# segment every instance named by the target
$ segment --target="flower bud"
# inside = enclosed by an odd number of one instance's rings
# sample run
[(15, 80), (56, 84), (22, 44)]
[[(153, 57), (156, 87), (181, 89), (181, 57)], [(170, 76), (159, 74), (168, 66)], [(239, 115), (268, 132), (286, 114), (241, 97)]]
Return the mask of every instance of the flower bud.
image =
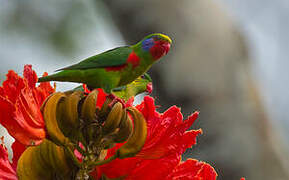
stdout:
[(26, 149), (23, 153), (18, 161), (17, 170), (18, 180), (44, 179), (71, 179), (73, 176), (73, 174), (77, 169), (68, 157), (64, 148), (56, 145), (49, 140), (45, 140), (38, 146), (31, 146)]
[(125, 111), (122, 116), (121, 122), (118, 130), (113, 136), (113, 139), (115, 143), (121, 143), (125, 141), (129, 138), (132, 133), (133, 128), (133, 124), (131, 119), (127, 114)]
[(79, 111), (79, 104), (81, 100), (84, 96), (82, 92), (80, 91), (76, 91), (74, 92), (69, 94), (65, 93), (67, 95), (66, 96), (63, 101), (59, 103), (57, 114), (58, 114), (58, 123), (59, 127), (62, 131), (65, 136), (70, 138), (70, 140), (78, 140), (80, 136), (79, 130), (80, 126), (79, 114), (78, 109)]
[(59, 117), (61, 117), (61, 114), (58, 114), (59, 111), (57, 110), (59, 106), (59, 103), (62, 102), (63, 104), (63, 101), (65, 98), (66, 97), (64, 93), (58, 92), (53, 94), (52, 94), (42, 106), (43, 111), (43, 115), (48, 136), (47, 138), (51, 140), (58, 145), (65, 145), (69, 143), (69, 139), (66, 137), (65, 137), (63, 133), (59, 127), (58, 122)]
[(91, 122), (95, 122), (96, 120), (96, 109), (97, 93), (98, 95), (97, 90), (95, 90), (88, 94), (88, 95), (85, 99), (82, 105), (81, 106), (81, 117), (86, 123)]
[[(48, 134), (47, 138), (53, 142), (61, 148), (65, 148), (74, 165), (78, 167), (77, 177), (82, 177), (84, 176), (97, 165), (104, 164), (116, 158), (134, 157), (141, 149), (145, 142), (147, 134), (147, 129), (146, 122), (141, 112), (133, 107), (124, 108), (121, 102), (115, 102), (109, 97), (107, 97), (96, 90), (94, 90), (88, 94), (88, 95), (81, 91), (68, 92), (64, 93), (58, 92), (51, 95), (42, 106), (43, 116), (46, 124), (47, 134)], [(117, 143), (121, 143), (127, 141), (124, 145), (119, 148), (114, 156), (109, 159), (105, 159), (106, 150), (112, 147)], [(49, 154), (47, 161), (45, 157), (43, 161), (47, 164), (57, 167), (54, 160), (49, 159), (50, 157), (51, 146), (43, 145), (47, 149), (42, 151)], [(76, 155), (72, 152), (77, 150), (81, 155), (76, 157)], [(99, 95), (103, 103), (98, 103), (99, 99)], [(28, 162), (23, 160), (24, 164)], [(82, 148), (79, 144), (83, 145)], [(26, 153), (29, 154), (30, 150)]]
[(112, 108), (106, 119), (102, 128), (102, 131), (104, 135), (110, 134), (110, 133), (114, 132), (119, 125), (123, 114), (123, 110), (122, 105), (120, 102), (117, 102)]
[(128, 110), (134, 120), (134, 129), (132, 134), (128, 139), (126, 143), (117, 150), (117, 157), (121, 159), (128, 157), (132, 157), (134, 156), (140, 151), (144, 144), (146, 139), (147, 133), (147, 127), (145, 119), (141, 113), (135, 108), (133, 107), (129, 107)]

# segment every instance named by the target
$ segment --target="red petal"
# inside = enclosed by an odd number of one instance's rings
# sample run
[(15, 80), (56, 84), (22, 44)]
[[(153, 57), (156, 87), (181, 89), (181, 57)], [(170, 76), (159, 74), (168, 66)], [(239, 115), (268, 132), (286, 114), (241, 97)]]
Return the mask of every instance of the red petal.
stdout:
[(15, 103), (17, 98), (19, 95), (21, 91), (25, 86), (23, 79), (17, 75), (14, 71), (10, 70), (6, 76), (7, 76), (7, 81), (6, 79), (3, 83), (3, 89), (5, 94), (11, 102)]
[(12, 166), (16, 172), (16, 170), (18, 161), (23, 152), (24, 152), (26, 148), (27, 147), (19, 142), (20, 141), (15, 140), (15, 141), (12, 145), (13, 155), (12, 162)]
[(40, 107), (43, 102), (50, 94), (54, 92), (55, 88), (52, 88), (49, 83), (42, 83), (36, 88), (37, 77), (35, 71), (33, 71), (31, 65), (25, 65), (23, 75), (24, 73), (24, 79), (19, 76), (13, 71), (9, 71), (7, 75), (7, 79), (3, 83), (3, 87), (0, 88), (0, 106), (1, 110), (0, 115), (0, 122), (8, 131), (12, 136), (20, 142), (26, 145), (39, 144), (45, 136), (44, 121), (42, 115), (40, 111)]
[(147, 159), (151, 159), (160, 158), (173, 153), (182, 154), (186, 149), (190, 147), (196, 143), (196, 136), (202, 132), (201, 130), (186, 132), (185, 131), (191, 126), (198, 116), (198, 112), (197, 112), (190, 116), (187, 120), (183, 121), (183, 117), (180, 111), (180, 109), (175, 106), (171, 107), (164, 114), (160, 114), (155, 111), (155, 107), (153, 98), (146, 96), (143, 103), (137, 107), (143, 114), (147, 121), (148, 131), (146, 142), (142, 150), (137, 156)]
[(11, 135), (16, 139), (22, 143), (27, 145), (31, 145), (33, 143), (38, 144), (41, 139), (45, 137), (45, 133), (44, 129), (36, 129), (29, 126), (25, 120), (22, 113), (19, 109), (15, 109), (14, 105), (8, 100), (0, 96), (0, 109), (1, 107), (0, 116), (0, 123), (6, 128), (10, 135)]
[(92, 179), (97, 180), (101, 179), (102, 173), (101, 175), (100, 169), (96, 167), (94, 170), (94, 171), (91, 172), (90, 175), (92, 178)]
[(8, 159), (8, 154), (7, 149), (3, 143), (3, 136), (2, 139), (2, 143), (0, 145), (0, 179), (5, 180), (16, 180), (18, 179), (16, 173), (12, 167)]
[(40, 128), (44, 128), (44, 121), (41, 113), (40, 108), (30, 89), (23, 89), (16, 103), (16, 108), (20, 109), (27, 122), (28, 123), (33, 127)]
[[(110, 178), (114, 178), (118, 177), (123, 176), (130, 173), (134, 168), (135, 167), (137, 162), (141, 160), (140, 159), (134, 158), (128, 158), (124, 159), (116, 159), (114, 160), (110, 163), (100, 166), (99, 165), (99, 170), (100, 172), (105, 174)], [(123, 143), (118, 143), (120, 144), (116, 144), (116, 146), (108, 150), (106, 159), (107, 158), (108, 158), (115, 154), (117, 149), (121, 147)]]
[[(31, 145), (40, 143), (41, 140), (45, 138), (46, 133), (44, 127), (38, 127), (40, 128), (34, 127), (30, 124), (34, 121), (29, 117), (28, 117), (25, 110), (19, 108), (18, 103), (16, 105), (16, 110), (14, 110), (11, 122), (12, 121), (16, 123), (21, 127), (21, 132), (20, 130), (13, 132), (12, 137), (14, 133), (15, 138), (16, 136), (19, 138), (19, 136), (27, 136), (29, 139), (29, 141), (21, 141), (21, 140), (16, 138), (18, 140), (22, 143), (26, 145)], [(8, 122), (7, 121), (6, 125), (13, 125)], [(42, 117), (43, 116), (41, 116), (37, 118), (41, 118), (43, 121)], [(7, 130), (9, 129), (6, 126)]]
[(96, 106), (97, 107), (101, 108), (104, 103), (106, 99), (107, 94), (103, 91), (104, 90), (100, 88), (96, 89), (98, 90), (98, 92)]
[(172, 170), (178, 163), (180, 160), (180, 156), (172, 155), (169, 156), (164, 158), (163, 158), (151, 160), (143, 160), (136, 164), (136, 166), (132, 169), (133, 171), (127, 176), (126, 180), (136, 180), (134, 179), (141, 180), (157, 180), (164, 179)]
[(146, 96), (145, 95), (144, 100), (141, 104), (136, 106), (137, 109), (141, 111), (147, 121), (151, 116), (155, 116), (157, 113), (155, 111), (154, 99), (152, 97)]
[(6, 96), (4, 95), (4, 91), (3, 87), (0, 87), (0, 96)]
[[(171, 172), (173, 168), (177, 165), (180, 160), (180, 156), (175, 155), (177, 154), (173, 154), (164, 158), (156, 159), (144, 159), (135, 157), (131, 158), (121, 159), (117, 159), (108, 164), (103, 165), (99, 167), (99, 171), (104, 174), (109, 178), (126, 177), (125, 179), (128, 180), (132, 180), (136, 179), (141, 180), (145, 180), (149, 179), (152, 180), (156, 180), (161, 179)], [(113, 149), (117, 149), (122, 145), (119, 145), (119, 147)], [(114, 153), (113, 151), (109, 156)]]
[(115, 178), (125, 176), (132, 173), (131, 172), (138, 166), (138, 163), (143, 162), (139, 159), (135, 158), (127, 158), (127, 159), (120, 160), (122, 159), (117, 159), (106, 165), (101, 166), (99, 167), (100, 171), (104, 174), (109, 178)]
[(214, 169), (213, 167), (212, 167), (208, 164), (204, 162), (200, 162), (196, 160), (192, 159), (188, 159), (187, 161), (182, 162), (174, 168), (174, 170), (165, 178), (168, 180), (198, 180), (196, 179), (205, 180), (215, 180), (217, 176), (217, 174)]
[[(44, 101), (50, 94), (54, 93), (56, 88), (56, 87), (54, 83), (54, 87), (51, 86), (49, 82), (41, 82), (39, 86), (33, 89), (33, 92), (35, 97), (37, 101), (39, 106), (41, 106)], [(47, 76), (49, 74), (45, 72), (43, 75), (43, 76)]]
[(30, 141), (30, 138), (29, 138), (25, 135), (29, 132), (25, 132), (23, 137), (23, 130), (21, 126), (13, 119), (13, 114), (15, 110), (15, 109), (12, 103), (6, 99), (1, 96), (0, 97), (0, 110), (1, 108), (0, 115), (0, 123), (8, 130), (9, 134), (13, 136), (14, 138), (18, 138), (22, 140), (20, 141), (23, 142)]
[(25, 64), (24, 69), (23, 75), (24, 77), (27, 81), (28, 85), (30, 88), (34, 88), (36, 84), (38, 79), (35, 71), (32, 70), (32, 65), (26, 65)]

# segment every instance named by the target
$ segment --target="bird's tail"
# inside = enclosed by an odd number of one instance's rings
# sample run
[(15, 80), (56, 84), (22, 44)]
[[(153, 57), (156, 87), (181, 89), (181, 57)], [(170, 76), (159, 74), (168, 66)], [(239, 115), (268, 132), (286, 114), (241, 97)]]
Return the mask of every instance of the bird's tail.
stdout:
[(81, 75), (80, 76), (79, 72), (69, 71), (62, 71), (51, 75), (42, 77), (38, 79), (38, 82), (55, 81), (73, 82), (82, 82)]
[(52, 80), (50, 76), (46, 76), (38, 78), (38, 82), (42, 82), (51, 81)]
[(38, 79), (38, 82), (55, 81), (59, 81), (60, 80), (61, 82), (61, 77), (57, 74), (52, 74), (52, 75), (41, 77)]

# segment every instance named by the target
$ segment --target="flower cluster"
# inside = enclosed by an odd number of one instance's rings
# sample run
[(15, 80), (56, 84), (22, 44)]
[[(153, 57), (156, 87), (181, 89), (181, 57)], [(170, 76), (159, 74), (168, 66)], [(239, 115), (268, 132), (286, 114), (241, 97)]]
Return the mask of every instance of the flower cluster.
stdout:
[[(154, 180), (163, 179), (167, 180), (174, 179), (203, 179), (212, 180), (216, 178), (216, 173), (212, 167), (209, 164), (192, 159), (187, 159), (189, 160), (181, 162), (181, 154), (183, 154), (186, 149), (196, 144), (196, 136), (202, 133), (201, 129), (186, 131), (191, 126), (198, 116), (198, 112), (196, 112), (187, 119), (183, 121), (183, 118), (179, 108), (178, 109), (175, 105), (162, 114), (157, 113), (153, 98), (146, 96), (141, 104), (136, 107), (144, 116), (148, 125), (148, 133), (146, 141), (142, 149), (135, 157), (127, 159), (117, 159), (108, 164), (103, 165), (99, 167), (100, 171), (110, 178), (123, 177), (130, 180), (136, 179), (143, 180), (150, 179)], [(114, 148), (110, 149), (107, 156), (114, 154), (116, 149), (123, 144), (117, 144)]]
[(0, 87), (0, 123), (8, 130), (9, 134), (13, 136), (18, 141), (25, 145), (33, 145), (40, 144), (43, 138), (45, 138), (45, 131), (44, 129), (45, 125), (40, 111), (40, 107), (43, 102), (49, 94), (53, 93), (55, 89), (51, 87), (49, 83), (42, 83), (37, 87), (35, 86), (37, 81), (37, 77), (35, 72), (31, 70), (31, 65), (26, 65), (24, 69), (24, 78), (22, 78), (15, 73), (14, 71), (10, 70), (7, 75), (7, 80), (3, 82), (3, 87)]
[[(199, 113), (195, 112), (184, 121), (179, 108), (173, 106), (163, 113), (157, 112), (153, 97), (146, 96), (141, 104), (134, 107), (132, 97), (125, 104), (124, 109), (120, 108), (120, 103), (114, 103), (102, 90), (93, 91), (88, 94), (84, 92), (76, 92), (54, 93), (56, 88), (47, 83), (41, 83), (36, 88), (37, 78), (36, 73), (32, 70), (31, 65), (26, 65), (24, 69), (23, 78), (12, 71), (8, 72), (7, 79), (0, 88), (0, 122), (16, 140), (12, 145), (13, 153), (12, 164), (8, 159), (8, 155), (3, 138), (0, 147), (0, 179), (9, 180), (21, 179), (29, 174), (33, 180), (40, 176), (53, 177), (47, 169), (39, 169), (39, 167), (54, 167), (54, 176), (70, 179), (76, 177), (85, 179), (118, 178), (129, 180), (137, 179), (142, 180), (150, 179), (155, 180), (163, 179), (168, 180), (194, 179), (212, 180), (216, 179), (217, 175), (213, 167), (206, 163), (193, 159), (182, 161), (181, 156), (185, 150), (196, 144), (196, 138), (203, 130), (188, 130), (197, 118)], [(125, 151), (120, 151), (128, 147), (132, 137), (136, 137), (144, 143), (136, 144), (130, 144), (130, 154)], [(107, 123), (113, 118), (114, 124)], [(116, 126), (115, 119), (119, 119)], [(74, 131), (69, 130), (70, 126)]]
[[(32, 69), (31, 65), (26, 65), (24, 68), (24, 78), (17, 75), (14, 71), (10, 70), (7, 75), (7, 79), (3, 83), (2, 87), (0, 87), (0, 124), (4, 126), (12, 137), (14, 137), (15, 141), (12, 146), (13, 154), (12, 164), (8, 159), (8, 155), (7, 150), (4, 144), (4, 140), (3, 136), (0, 148), (0, 179), (10, 180), (17, 179), (16, 171), (17, 163), (19, 158), (26, 148), (26, 146), (40, 144), (46, 136), (45, 125), (40, 109), (41, 105), (47, 97), (55, 91), (55, 87), (53, 87), (48, 83), (40, 83), (40, 85), (36, 87), (37, 79), (37, 75)], [(48, 74), (45, 72), (44, 76)]]

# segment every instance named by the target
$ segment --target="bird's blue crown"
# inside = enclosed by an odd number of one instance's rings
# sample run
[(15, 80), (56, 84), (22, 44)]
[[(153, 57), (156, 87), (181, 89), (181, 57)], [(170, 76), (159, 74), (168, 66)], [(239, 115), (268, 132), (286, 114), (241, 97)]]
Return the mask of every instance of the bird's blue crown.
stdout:
[(142, 46), (143, 50), (148, 51), (149, 51), (149, 50), (153, 45), (154, 47), (155, 42), (154, 44), (154, 39), (152, 38), (148, 38), (150, 39), (147, 39), (142, 42)]

